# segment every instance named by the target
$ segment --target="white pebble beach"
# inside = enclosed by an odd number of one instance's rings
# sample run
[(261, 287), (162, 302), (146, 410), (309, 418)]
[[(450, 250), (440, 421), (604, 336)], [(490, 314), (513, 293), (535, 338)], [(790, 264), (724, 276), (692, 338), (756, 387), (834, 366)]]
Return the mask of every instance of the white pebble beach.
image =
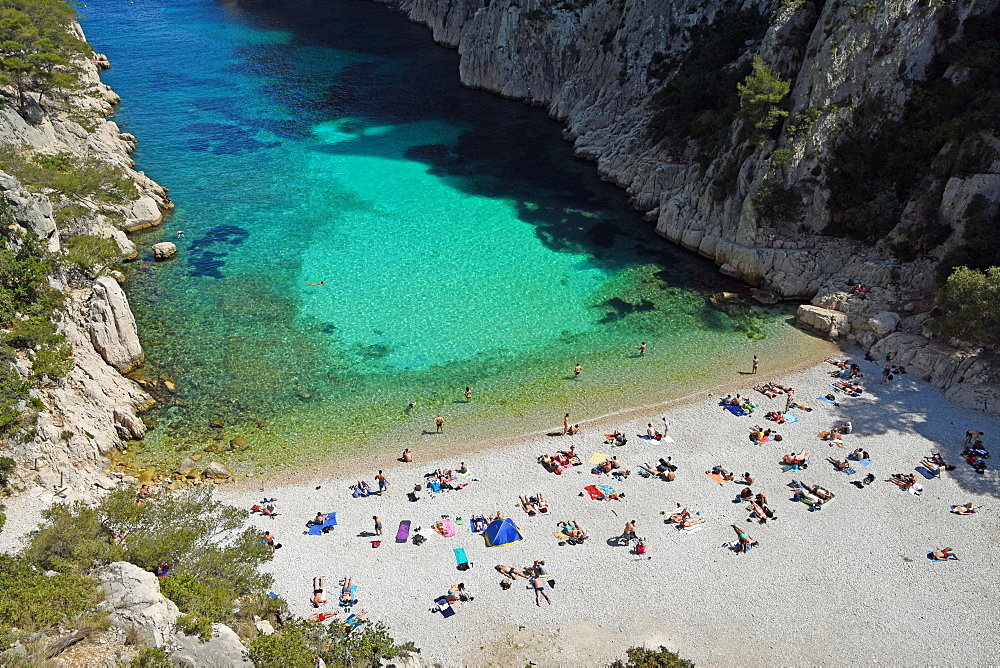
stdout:
[[(759, 375), (737, 375), (732, 389), (760, 405), (754, 415), (740, 418), (718, 407), (718, 393), (706, 393), (663, 407), (583, 423), (580, 436), (527, 435), (515, 442), (483, 438), (478, 450), (445, 459), (431, 459), (432, 445), (417, 451), (415, 462), (375, 461), (391, 482), (386, 495), (352, 499), (350, 486), (360, 478), (374, 485), (375, 468), (333, 478), (317, 473), (246, 481), (223, 489), (224, 499), (246, 509), (266, 496), (278, 498), (278, 518), (252, 516), (253, 525), (273, 532), (283, 546), (266, 567), (275, 577), (274, 591), (301, 617), (317, 612), (309, 603), (313, 576), (323, 576), (330, 602), (320, 610), (337, 610), (338, 582), (348, 574), (359, 587), (353, 612), (367, 609), (369, 619), (387, 622), (395, 639), (415, 641), (422, 660), (447, 665), (602, 665), (622, 657), (631, 645), (665, 646), (699, 665), (989, 665), (1000, 655), (999, 474), (992, 468), (979, 476), (960, 456), (966, 429), (983, 430), (987, 449), (1000, 432), (1000, 418), (951, 406), (938, 389), (907, 374), (880, 385), (880, 365), (850, 351), (865, 373), (862, 397), (837, 396), (839, 407), (815, 399), (833, 392), (826, 362), (780, 378), (769, 376), (764, 360)], [(753, 424), (775, 428), (763, 414), (784, 408), (785, 396), (770, 399), (750, 388), (769, 379), (796, 388), (795, 399), (814, 410), (792, 409), (801, 421), (776, 427), (785, 440), (758, 445), (748, 439)], [(705, 474), (715, 465), (754, 476), (753, 492), (763, 492), (778, 518), (763, 525), (748, 522), (746, 505), (733, 502), (742, 484), (720, 485)], [(538, 607), (524, 579), (503, 591), (497, 563), (522, 568), (542, 559), (556, 586), (547, 590), (554, 603)], [(509, 546), (488, 548), (469, 528), (469, 516), (499, 512), (515, 521), (524, 539)], [(410, 502), (406, 495), (434, 469), (456, 469), (462, 460), (477, 480), (463, 488)], [(937, 479), (919, 479), (925, 491), (917, 497), (886, 481), (892, 473), (913, 473), (921, 458), (937, 451), (958, 468)], [(817, 512), (794, 500), (787, 484), (794, 479), (825, 487), (837, 496)], [(535, 458), (574, 445), (584, 464), (560, 476), (547, 472)], [(622, 482), (592, 474), (587, 462), (595, 451), (617, 456), (632, 474)], [(684, 534), (663, 522), (676, 503), (689, 505), (708, 521), (700, 531)], [(851, 477), (835, 470), (825, 457), (842, 458), (859, 446), (870, 453), (872, 464)], [(631, 518), (649, 547), (645, 556), (609, 543)], [(679, 469), (674, 482), (640, 477), (638, 465), (670, 456)], [(451, 618), (434, 611), (436, 598), (461, 581), (475, 600), (456, 603)], [(581, 545), (557, 545), (557, 521), (577, 520), (591, 537)], [(519, 495), (539, 492), (552, 501), (551, 515), (528, 517), (517, 505)], [(330, 535), (304, 535), (306, 522), (318, 512), (337, 512), (338, 527)], [(670, 445), (636, 438), (665, 414), (672, 423)], [(807, 471), (783, 472), (778, 457), (805, 449), (813, 453)], [(607, 483), (626, 495), (620, 501), (595, 501), (580, 492), (593, 483)], [(816, 436), (847, 420), (855, 427), (841, 450)], [(421, 545), (394, 542), (399, 521), (410, 520), (428, 540)], [(734, 522), (760, 544), (740, 555), (723, 546), (735, 539)], [(455, 536), (446, 539), (431, 528), (445, 516), (464, 519)], [(629, 437), (627, 446), (610, 448), (602, 437), (617, 427)], [(960, 561), (933, 562), (926, 552), (952, 546)], [(973, 516), (951, 514), (949, 506), (972, 501), (984, 507)], [(460, 573), (452, 549), (464, 547), (473, 567)], [(384, 523), (380, 548), (371, 547), (374, 515)], [(871, 472), (877, 480), (860, 488), (850, 484)], [(561, 432), (562, 415), (553, 415), (553, 432)]]

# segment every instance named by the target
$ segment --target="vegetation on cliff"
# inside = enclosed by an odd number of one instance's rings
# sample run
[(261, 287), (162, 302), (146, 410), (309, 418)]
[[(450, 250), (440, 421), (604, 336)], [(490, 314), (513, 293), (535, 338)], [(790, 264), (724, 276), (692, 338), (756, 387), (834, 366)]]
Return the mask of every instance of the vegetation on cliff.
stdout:
[(15, 92), (17, 108), (23, 116), (28, 113), (29, 93), (37, 93), (37, 103), (41, 105), (44, 95), (76, 86), (79, 80), (77, 75), (78, 59), (93, 52), (91, 47), (77, 36), (71, 26), (77, 15), (74, 6), (64, 0), (0, 0), (0, 86), (10, 86)]

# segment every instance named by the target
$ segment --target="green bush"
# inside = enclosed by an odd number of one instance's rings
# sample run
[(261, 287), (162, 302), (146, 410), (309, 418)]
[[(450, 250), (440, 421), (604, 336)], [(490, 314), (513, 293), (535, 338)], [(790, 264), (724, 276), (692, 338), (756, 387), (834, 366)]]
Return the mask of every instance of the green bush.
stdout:
[(121, 252), (117, 244), (113, 239), (87, 235), (81, 235), (67, 238), (62, 245), (63, 258), (67, 263), (91, 272), (98, 272), (116, 266), (121, 256)]
[(405, 654), (418, 653), (418, 649), (410, 642), (400, 644), (390, 636), (389, 627), (380, 622), (366, 624), (353, 631), (343, 624), (333, 623), (328, 626), (309, 624), (299, 620), (292, 620), (285, 623), (279, 632), (269, 636), (259, 636), (249, 645), (250, 656), (255, 665), (264, 668), (283, 668), (287, 666), (308, 668), (314, 664), (314, 657), (318, 656), (331, 666), (375, 668)]
[(9, 483), (9, 478), (14, 471), (17, 463), (10, 457), (0, 456), (0, 488), (6, 488)]
[(755, 54), (752, 60), (752, 72), (736, 87), (739, 94), (741, 111), (750, 140), (757, 145), (763, 144), (773, 133), (783, 119), (788, 116), (788, 112), (780, 107), (789, 93), (791, 82), (774, 76), (767, 64), (759, 54)]
[(271, 635), (259, 635), (249, 646), (249, 655), (255, 666), (259, 668), (312, 668), (314, 664), (312, 646), (317, 644), (315, 640), (311, 644), (307, 636), (308, 629), (302, 622), (287, 622), (279, 632)]
[(0, 592), (4, 592), (0, 599), (0, 631), (9, 631), (12, 627), (24, 632), (43, 630), (85, 611), (99, 601), (96, 581), (89, 577), (71, 574), (62, 574), (51, 577), (45, 576), (42, 571), (35, 569), (27, 559), (0, 554)]
[[(243, 527), (249, 512), (223, 504), (212, 498), (211, 490), (204, 489), (160, 494), (146, 499), (143, 505), (137, 505), (134, 490), (119, 489), (106, 496), (95, 510), (79, 505), (54, 507), (43, 512), (46, 521), (25, 552), (39, 567), (65, 572), (85, 572), (97, 565), (122, 559), (151, 571), (164, 562), (172, 565), (169, 576), (160, 580), (162, 592), (177, 604), (180, 611), (189, 615), (190, 626), (202, 629), (214, 622), (227, 622), (234, 618), (233, 601), (247, 592), (268, 588), (272, 582), (272, 576), (258, 572), (259, 565), (271, 558), (257, 531)], [(126, 536), (124, 547), (110, 544), (109, 537), (113, 533)]]
[(73, 353), (71, 345), (66, 344), (56, 346), (40, 348), (32, 353), (34, 377), (41, 378), (45, 376), (52, 378), (60, 378), (65, 376), (74, 368), (74, 361), (70, 357)]
[(64, 196), (71, 200), (92, 199), (99, 202), (120, 204), (136, 199), (139, 194), (134, 182), (128, 178), (122, 168), (91, 157), (79, 157), (69, 153), (28, 155), (26, 148), (7, 145), (0, 149), (0, 163), (5, 164), (5, 170), (13, 174), (26, 187), (37, 192), (46, 191), (52, 196)]
[(940, 314), (931, 321), (931, 329), (938, 335), (964, 339), (995, 349), (1000, 347), (1000, 330), (996, 327), (1000, 319), (1000, 267), (994, 266), (983, 272), (960, 266), (949, 276), (944, 286), (937, 294), (937, 303), (941, 310)]
[(145, 648), (139, 652), (137, 657), (127, 664), (127, 668), (171, 668), (175, 665), (170, 661), (168, 653), (163, 648)]
[(2, 532), (2, 530), (5, 525), (6, 520), (6, 516), (4, 512), (0, 512), (0, 532)]
[(31, 385), (12, 369), (8, 362), (0, 360), (0, 436), (8, 436), (22, 426), (22, 413), (18, 407), (19, 403), (28, 399)]
[(766, 182), (753, 194), (752, 201), (758, 219), (768, 225), (775, 226), (794, 221), (797, 217), (801, 206), (801, 202), (797, 190), (793, 187), (785, 189), (780, 183), (772, 182)]
[(674, 652), (661, 645), (658, 649), (653, 650), (642, 647), (634, 647), (627, 650), (626, 654), (628, 659), (627, 663), (617, 661), (611, 664), (611, 668), (694, 668), (695, 664), (688, 660), (681, 658)]

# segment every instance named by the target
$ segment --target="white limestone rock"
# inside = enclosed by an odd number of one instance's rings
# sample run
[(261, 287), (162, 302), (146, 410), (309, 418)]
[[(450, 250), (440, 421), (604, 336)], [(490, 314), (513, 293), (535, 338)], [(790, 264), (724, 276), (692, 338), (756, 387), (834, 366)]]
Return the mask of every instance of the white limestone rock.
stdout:
[(249, 659), (248, 651), (234, 631), (226, 625), (217, 623), (212, 625), (212, 638), (206, 642), (202, 642), (199, 637), (180, 634), (174, 636), (173, 642), (178, 648), (169, 656), (172, 664), (193, 668), (200, 668), (207, 666), (222, 668), (252, 668), (253, 664)]
[(174, 257), (177, 253), (177, 248), (175, 244), (171, 242), (160, 242), (153, 245), (152, 249), (154, 254), (154, 258), (158, 260), (168, 259)]
[(800, 305), (796, 313), (796, 321), (817, 333), (832, 339), (836, 339), (846, 335), (851, 331), (847, 315), (841, 312), (810, 305)]
[(93, 285), (93, 294), (90, 300), (88, 321), (91, 340), (95, 349), (99, 352), (106, 362), (123, 373), (133, 370), (144, 361), (145, 356), (138, 338), (136, 324), (125, 293), (117, 282), (109, 277), (99, 277)]
[(109, 617), (114, 625), (124, 629), (134, 629), (142, 646), (147, 647), (161, 647), (174, 635), (179, 610), (174, 603), (161, 594), (157, 576), (128, 562), (115, 562), (99, 570), (98, 575), (106, 595), (106, 600), (111, 609)]

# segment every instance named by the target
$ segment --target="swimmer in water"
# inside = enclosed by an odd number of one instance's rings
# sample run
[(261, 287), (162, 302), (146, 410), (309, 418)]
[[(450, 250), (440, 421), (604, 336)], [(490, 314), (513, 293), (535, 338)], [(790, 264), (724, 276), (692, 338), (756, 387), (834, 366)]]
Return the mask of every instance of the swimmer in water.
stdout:
[(308, 282), (309, 281), (306, 282), (308, 286), (321, 286), (325, 285), (325, 282), (321, 281), (322, 282)]

